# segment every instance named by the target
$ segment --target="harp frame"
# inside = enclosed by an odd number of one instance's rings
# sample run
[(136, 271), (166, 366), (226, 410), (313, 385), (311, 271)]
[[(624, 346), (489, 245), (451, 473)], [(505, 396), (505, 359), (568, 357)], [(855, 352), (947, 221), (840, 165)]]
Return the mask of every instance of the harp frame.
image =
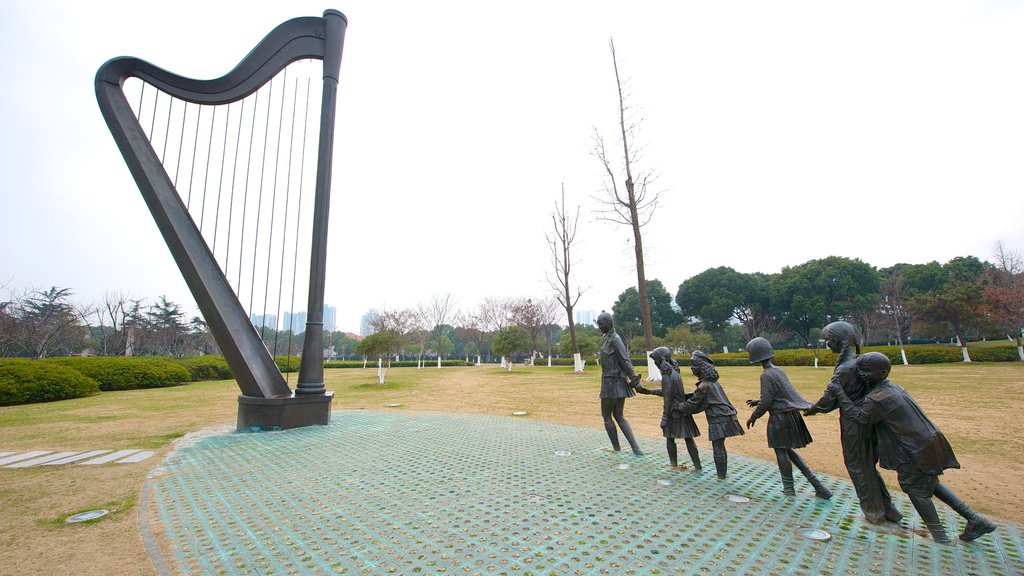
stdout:
[[(329, 422), (332, 392), (326, 391), (323, 380), (322, 339), (327, 237), (337, 89), (347, 18), (338, 10), (326, 10), (322, 17), (300, 17), (282, 23), (261, 40), (230, 72), (216, 79), (200, 80), (180, 76), (135, 57), (117, 57), (101, 65), (95, 77), (96, 97), (104, 119), (164, 239), (241, 390), (238, 418), (238, 430), (281, 429)], [(235, 102), (251, 95), (291, 63), (303, 59), (320, 59), (324, 66), (313, 214), (307, 320), (296, 389), (293, 393), (210, 250), (128, 102), (122, 87), (128, 78), (139, 79), (176, 98), (195, 104), (221, 105)]]

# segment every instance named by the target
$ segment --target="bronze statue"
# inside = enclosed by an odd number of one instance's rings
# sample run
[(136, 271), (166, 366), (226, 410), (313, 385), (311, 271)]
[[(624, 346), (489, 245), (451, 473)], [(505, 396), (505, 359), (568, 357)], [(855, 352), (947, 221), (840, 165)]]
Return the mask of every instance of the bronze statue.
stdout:
[(773, 364), (774, 352), (769, 341), (762, 337), (755, 337), (746, 346), (749, 363), (762, 365), (763, 371), (760, 377), (760, 399), (747, 399), (747, 405), (756, 408), (746, 422), (747, 429), (751, 428), (759, 418), (768, 412), (767, 439), (769, 447), (774, 449), (783, 484), (783, 494), (790, 496), (795, 495), (792, 466), (796, 466), (814, 488), (816, 497), (829, 500), (833, 495), (816, 477), (795, 450), (810, 444), (813, 440), (800, 412), (812, 405), (797, 392), (784, 372)]
[(866, 393), (866, 386), (857, 379), (854, 362), (860, 353), (859, 340), (855, 328), (847, 322), (837, 321), (824, 327), (820, 335), (827, 347), (838, 355), (832, 378), (822, 397), (803, 413), (807, 416), (827, 412), (840, 408), (839, 424), (844, 463), (859, 499), (861, 508), (869, 522), (879, 524), (887, 520), (897, 523), (903, 515), (893, 507), (890, 495), (875, 465), (877, 461), (876, 444), (864, 426), (853, 420), (841, 408), (834, 392), (836, 386), (841, 387), (852, 401), (859, 401)]
[(718, 380), (719, 376), (712, 359), (701, 351), (694, 351), (691, 356), (691, 372), (699, 378), (696, 390), (684, 401), (675, 403), (673, 409), (685, 415), (704, 412), (708, 422), (708, 436), (712, 443), (713, 453), (718, 479), (725, 479), (727, 472), (727, 453), (724, 442), (727, 437), (743, 435), (744, 431), (737, 419), (735, 407), (730, 402)]
[(602, 370), (602, 374), (600, 394), (602, 414), (605, 428), (614, 450), (621, 451), (616, 426), (621, 429), (635, 455), (643, 454), (635, 440), (632, 430), (623, 413), (625, 398), (636, 396), (635, 388), (639, 385), (640, 377), (634, 370), (620, 336), (614, 331), (612, 315), (603, 311), (595, 321), (604, 336), (599, 353), (599, 360)]
[(868, 352), (856, 360), (856, 378), (868, 389), (866, 395), (858, 401), (853, 401), (841, 385), (831, 381), (828, 388), (836, 397), (847, 417), (868, 428), (876, 439), (880, 465), (884, 468), (896, 471), (900, 487), (906, 493), (936, 542), (944, 544), (950, 543), (931, 498), (933, 495), (948, 505), (968, 522), (959, 537), (964, 541), (970, 541), (995, 530), (997, 525), (975, 512), (951, 490), (940, 482), (938, 477), (946, 469), (961, 467), (942, 432), (928, 418), (906, 390), (888, 380), (891, 364), (889, 357), (877, 352)]
[(672, 409), (676, 402), (686, 401), (688, 395), (684, 392), (677, 362), (673, 360), (671, 350), (666, 347), (657, 347), (649, 356), (658, 366), (662, 374), (661, 389), (648, 389), (639, 384), (636, 388), (637, 393), (655, 395), (663, 397), (663, 412), (660, 425), (666, 441), (666, 445), (671, 467), (678, 467), (676, 439), (683, 438), (695, 470), (702, 470), (699, 454), (694, 438), (701, 435), (692, 415), (677, 412)]

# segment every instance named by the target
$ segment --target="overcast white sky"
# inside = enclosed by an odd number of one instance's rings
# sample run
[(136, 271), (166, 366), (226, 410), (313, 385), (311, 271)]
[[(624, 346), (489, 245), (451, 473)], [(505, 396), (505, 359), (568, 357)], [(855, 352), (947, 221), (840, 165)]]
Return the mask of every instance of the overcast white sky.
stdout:
[(643, 115), (641, 167), (658, 173), (659, 210), (645, 231), (648, 278), (661, 279), (673, 295), (682, 281), (712, 266), (727, 265), (744, 272), (772, 272), (828, 255), (854, 256), (878, 267), (972, 255), (988, 259), (997, 240), (1024, 250), (1024, 4), (1020, 1), (699, 2), (525, 1), (515, 2), (259, 1), (93, 2), (0, 0), (0, 66), (7, 80), (0, 94), (0, 284), (11, 290), (70, 286), (80, 302), (99, 301), (111, 289), (195, 306), (96, 107), (92, 78), (103, 61), (118, 55), (136, 56), (195, 79), (219, 76), (234, 66), (270, 29), (287, 19), (339, 8), (349, 19), (340, 86), (326, 301), (337, 307), (339, 328), (357, 332), (359, 316), (371, 307), (407, 308), (449, 291), (468, 310), (488, 296), (545, 296), (550, 263), (544, 234), (563, 182), (570, 205), (583, 204), (574, 281), (586, 289), (580, 309), (610, 309), (620, 291), (636, 284), (629, 230), (594, 219), (594, 196), (601, 190), (601, 165), (590, 155), (595, 127), (612, 140), (617, 109), (608, 40), (614, 38), (633, 103)]

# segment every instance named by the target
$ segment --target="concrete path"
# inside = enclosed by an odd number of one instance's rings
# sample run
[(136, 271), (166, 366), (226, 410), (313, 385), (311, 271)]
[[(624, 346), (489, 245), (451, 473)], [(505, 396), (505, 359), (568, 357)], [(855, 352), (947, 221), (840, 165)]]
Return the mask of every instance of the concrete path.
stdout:
[[(797, 497), (782, 497), (775, 463), (730, 455), (728, 480), (715, 479), (709, 443), (700, 440), (706, 472), (669, 470), (662, 441), (641, 441), (646, 456), (608, 452), (604, 430), (543, 423), (523, 417), (390, 412), (337, 411), (328, 426), (252, 434), (227, 433), (208, 437), (174, 452), (147, 481), (140, 509), (143, 536), (157, 570), (163, 575), (273, 574), (451, 574), (574, 575), (669, 574), (784, 575), (1024, 575), (1024, 543), (1019, 526), (1006, 525), (974, 542), (938, 546), (916, 525), (917, 517), (901, 493), (896, 500), (906, 518), (902, 524), (876, 528), (863, 522), (849, 482), (825, 477), (836, 496), (830, 501), (817, 500), (808, 484), (797, 479)], [(940, 505), (948, 531), (956, 535), (963, 527), (962, 520)]]
[(51, 466), (69, 464), (94, 465), (112, 463), (128, 464), (140, 462), (153, 456), (154, 452), (137, 449), (130, 449), (115, 451), (107, 449), (82, 452), (55, 452), (48, 450), (40, 450), (24, 452), (0, 451), (0, 467), (7, 468), (23, 468), (35, 466)]

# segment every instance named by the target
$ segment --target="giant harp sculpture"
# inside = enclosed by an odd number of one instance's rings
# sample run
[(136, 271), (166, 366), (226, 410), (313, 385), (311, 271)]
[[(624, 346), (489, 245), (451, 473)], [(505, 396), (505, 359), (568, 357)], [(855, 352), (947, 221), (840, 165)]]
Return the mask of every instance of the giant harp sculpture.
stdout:
[[(323, 322), (327, 232), (338, 77), (347, 20), (339, 11), (327, 10), (322, 17), (295, 18), (276, 27), (232, 70), (216, 80), (195, 80), (171, 73), (137, 58), (123, 57), (107, 61), (97, 72), (95, 87), (101, 112), (213, 336), (240, 386), (237, 428), (241, 431), (291, 428), (329, 422), (333, 392), (326, 391), (323, 378)], [(296, 389), (290, 387), (291, 370), (281, 371), (274, 355), (293, 355), (292, 335), (304, 331)], [(308, 286), (305, 314), (297, 313), (295, 299)], [(285, 306), (285, 325), (278, 331), (276, 318)], [(319, 115), (319, 131), (305, 130)], [(294, 324), (305, 315), (305, 330)], [(314, 192), (302, 193), (313, 182)]]

